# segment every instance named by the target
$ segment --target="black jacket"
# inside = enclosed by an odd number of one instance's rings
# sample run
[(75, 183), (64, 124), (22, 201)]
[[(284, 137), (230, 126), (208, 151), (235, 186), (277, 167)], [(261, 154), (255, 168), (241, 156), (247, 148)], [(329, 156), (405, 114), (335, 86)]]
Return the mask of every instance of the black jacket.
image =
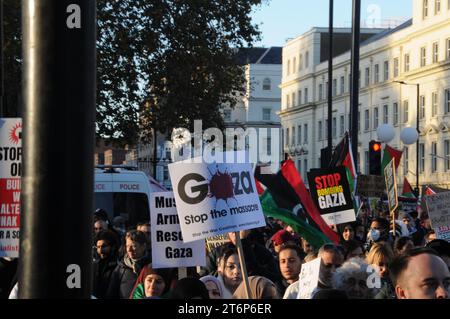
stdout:
[[(111, 278), (106, 294), (106, 298), (115, 299), (129, 299), (131, 293), (136, 281), (139, 274), (134, 272), (134, 270), (127, 266), (122, 259), (118, 263), (112, 274)], [(138, 264), (138, 272), (146, 265), (150, 263), (150, 258), (146, 256), (137, 262)]]
[(118, 262), (116, 256), (112, 256), (109, 258), (104, 260), (100, 259), (93, 262), (93, 294), (95, 297), (100, 299), (105, 298), (109, 284), (111, 281), (113, 272), (117, 266)]
[(18, 258), (15, 258), (10, 261), (0, 257), (0, 299), (8, 299), (11, 290), (17, 281)]

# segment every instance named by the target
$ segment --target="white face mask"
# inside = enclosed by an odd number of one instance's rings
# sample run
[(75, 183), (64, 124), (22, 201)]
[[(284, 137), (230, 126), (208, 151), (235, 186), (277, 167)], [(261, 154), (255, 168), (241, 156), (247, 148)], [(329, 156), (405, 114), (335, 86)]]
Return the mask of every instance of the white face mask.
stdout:
[(369, 237), (372, 241), (376, 242), (380, 237), (380, 231), (375, 229), (371, 229), (369, 233)]

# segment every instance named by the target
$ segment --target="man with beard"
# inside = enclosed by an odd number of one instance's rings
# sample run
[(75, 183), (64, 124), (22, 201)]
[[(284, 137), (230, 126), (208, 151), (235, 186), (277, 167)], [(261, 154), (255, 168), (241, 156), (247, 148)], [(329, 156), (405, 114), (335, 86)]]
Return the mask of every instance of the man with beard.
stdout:
[(117, 253), (119, 244), (116, 240), (115, 234), (108, 230), (98, 233), (94, 241), (98, 258), (99, 259), (93, 261), (93, 295), (98, 298), (104, 298), (113, 272), (117, 265)]

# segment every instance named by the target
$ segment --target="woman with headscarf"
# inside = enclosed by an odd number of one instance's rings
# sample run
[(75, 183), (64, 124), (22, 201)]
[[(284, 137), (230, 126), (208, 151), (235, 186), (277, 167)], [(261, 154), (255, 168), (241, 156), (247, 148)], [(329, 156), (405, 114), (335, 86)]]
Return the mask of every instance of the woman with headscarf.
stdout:
[[(248, 279), (249, 283), (250, 293), (251, 294), (250, 299), (280, 299), (276, 285), (270, 280), (264, 277), (260, 276), (250, 276)], [(242, 282), (235, 291), (233, 295), (233, 299), (247, 299), (247, 296), (245, 288), (245, 284), (246, 283)]]
[(160, 298), (165, 298), (170, 290), (172, 281), (175, 277), (175, 273), (174, 269), (170, 268), (153, 269), (150, 264), (145, 266), (140, 273), (130, 296), (130, 299)]
[(200, 279), (205, 285), (208, 291), (210, 299), (223, 299), (224, 295), (224, 289), (221, 282), (220, 283), (219, 279), (213, 276), (208, 275), (208, 276), (201, 277)]

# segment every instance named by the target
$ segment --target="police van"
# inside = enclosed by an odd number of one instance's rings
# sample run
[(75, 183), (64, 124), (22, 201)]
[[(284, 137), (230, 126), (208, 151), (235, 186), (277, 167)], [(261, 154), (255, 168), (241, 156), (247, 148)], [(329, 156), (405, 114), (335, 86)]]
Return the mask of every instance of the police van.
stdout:
[(95, 169), (94, 202), (94, 209), (104, 209), (108, 214), (110, 220), (117, 216), (122, 216), (127, 222), (128, 226), (133, 226), (142, 221), (149, 221), (150, 217), (150, 193), (155, 192), (168, 191), (154, 179), (141, 171), (138, 171), (136, 167), (121, 165), (98, 165)]

